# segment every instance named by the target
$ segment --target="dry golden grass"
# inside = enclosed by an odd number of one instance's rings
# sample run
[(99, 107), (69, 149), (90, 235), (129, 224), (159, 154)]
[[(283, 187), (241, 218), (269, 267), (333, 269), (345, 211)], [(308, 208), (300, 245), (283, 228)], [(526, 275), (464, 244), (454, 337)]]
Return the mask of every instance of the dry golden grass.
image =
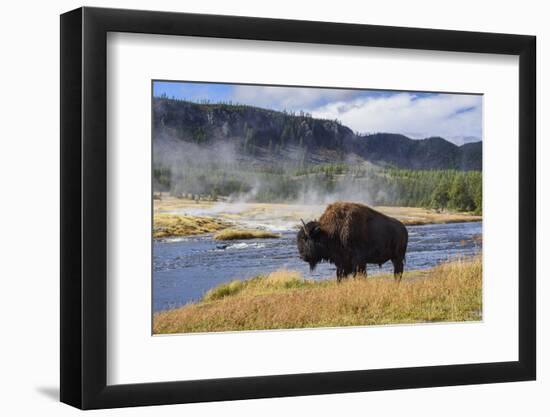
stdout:
[(216, 287), (208, 292), (200, 302), (172, 310), (156, 313), (154, 317), (154, 334), (197, 332), (213, 332), (226, 331), (350, 326), (455, 321), (474, 321), (482, 319), (482, 266), (481, 257), (471, 259), (449, 262), (428, 270), (409, 272), (405, 274), (401, 283), (397, 284), (390, 275), (378, 275), (374, 277), (348, 279), (338, 285), (335, 280), (317, 281), (305, 280), (297, 272), (281, 271), (244, 281), (236, 281)]
[(230, 225), (222, 220), (209, 217), (205, 217), (171, 214), (162, 213), (154, 215), (153, 238), (161, 238), (175, 236), (187, 236), (215, 232), (226, 228)]
[(279, 238), (280, 235), (268, 231), (262, 230), (256, 230), (234, 229), (224, 229), (216, 234), (214, 237), (215, 240), (229, 240), (248, 239), (271, 238)]
[[(290, 204), (278, 203), (239, 203), (239, 212), (234, 211), (235, 204), (225, 202), (197, 201), (187, 199), (177, 198), (163, 194), (162, 200), (154, 200), (154, 207), (155, 213), (168, 213), (176, 211), (197, 210), (210, 210), (216, 208), (221, 208), (215, 211), (216, 217), (229, 221), (256, 220), (266, 223), (274, 221), (288, 221), (299, 222), (301, 218), (308, 220), (318, 218), (324, 211), (326, 205)], [(469, 213), (445, 211), (439, 211), (431, 209), (415, 207), (404, 207), (378, 206), (373, 208), (385, 214), (398, 219), (406, 225), (421, 225), (425, 224), (481, 221), (483, 217)]]
[(442, 223), (451, 223), (477, 221), (482, 221), (482, 216), (472, 214), (465, 212), (439, 211), (431, 209), (415, 207), (401, 207), (379, 206), (373, 208), (389, 216), (396, 218), (406, 225), (418, 225)]
[(210, 290), (203, 296), (202, 301), (212, 301), (219, 300), (231, 295), (240, 294), (252, 294), (257, 295), (271, 293), (276, 290), (295, 288), (301, 288), (313, 284), (313, 281), (308, 281), (303, 279), (298, 271), (279, 270), (271, 273), (265, 276), (260, 276), (247, 280), (235, 280), (225, 284), (222, 284)]
[(177, 210), (188, 209), (202, 209), (209, 208), (215, 205), (216, 202), (203, 200), (199, 201), (190, 199), (182, 198), (178, 198), (170, 195), (166, 193), (159, 193), (156, 199), (153, 199), (153, 205), (155, 213), (164, 213), (173, 211)]

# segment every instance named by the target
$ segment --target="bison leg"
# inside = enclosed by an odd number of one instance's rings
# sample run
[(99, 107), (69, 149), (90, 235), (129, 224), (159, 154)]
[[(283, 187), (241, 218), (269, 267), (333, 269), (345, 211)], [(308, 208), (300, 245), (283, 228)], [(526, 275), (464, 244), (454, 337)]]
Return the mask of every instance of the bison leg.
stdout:
[(350, 265), (345, 265), (343, 273), (344, 273), (344, 277), (346, 277), (354, 273), (354, 270), (352, 266)]
[(363, 275), (364, 277), (368, 277), (367, 276), (366, 264), (359, 264), (355, 267), (355, 271), (354, 275)]
[(404, 268), (403, 259), (399, 258), (391, 260), (394, 267), (394, 276), (395, 280), (399, 283), (401, 281), (403, 273)]
[(366, 263), (364, 262), (362, 254), (356, 253), (355, 253), (351, 260), (352, 266), (352, 272), (354, 277), (358, 275), (366, 275)]
[(340, 282), (349, 275), (353, 273), (353, 269), (351, 265), (346, 264), (344, 265), (337, 266), (337, 282)]
[(344, 272), (342, 268), (338, 267), (337, 268), (336, 272), (337, 278), (337, 282), (340, 283), (344, 276)]

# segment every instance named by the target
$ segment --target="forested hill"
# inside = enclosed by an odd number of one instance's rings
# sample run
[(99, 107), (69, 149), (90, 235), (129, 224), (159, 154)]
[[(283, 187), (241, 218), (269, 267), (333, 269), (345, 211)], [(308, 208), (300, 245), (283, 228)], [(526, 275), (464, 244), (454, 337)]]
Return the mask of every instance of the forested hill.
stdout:
[(202, 104), (166, 98), (153, 98), (153, 125), (155, 141), (183, 141), (205, 146), (222, 141), (233, 144), (242, 159), (261, 161), (296, 161), (303, 165), (318, 164), (366, 160), (378, 164), (410, 169), (437, 169), (482, 170), (482, 143), (478, 142), (458, 146), (439, 137), (415, 140), (399, 134), (383, 133), (360, 135), (335, 120), (316, 119), (305, 113), (289, 113), (236, 104)]

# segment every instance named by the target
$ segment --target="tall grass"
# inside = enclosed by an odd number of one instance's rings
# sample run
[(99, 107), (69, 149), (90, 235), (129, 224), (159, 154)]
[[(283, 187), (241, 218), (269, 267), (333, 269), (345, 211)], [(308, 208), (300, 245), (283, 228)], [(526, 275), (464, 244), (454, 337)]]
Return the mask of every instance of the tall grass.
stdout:
[(480, 256), (469, 260), (464, 259), (446, 263), (425, 271), (406, 272), (401, 283), (397, 284), (390, 275), (379, 275), (367, 278), (361, 277), (346, 280), (338, 285), (335, 280), (315, 281), (303, 279), (298, 272), (281, 271), (244, 281), (235, 281), (217, 287), (207, 292), (200, 302), (176, 309), (154, 314), (154, 333), (212, 332), (223, 331), (328, 327), (455, 321), (471, 321), (480, 320), (482, 315), (482, 264)]
[(295, 271), (279, 270), (264, 276), (260, 276), (247, 280), (236, 280), (217, 286), (206, 292), (201, 301), (211, 301), (220, 300), (228, 296), (248, 294), (258, 295), (271, 293), (276, 291), (294, 288), (302, 288), (314, 285), (312, 281), (305, 280), (301, 277), (300, 273)]

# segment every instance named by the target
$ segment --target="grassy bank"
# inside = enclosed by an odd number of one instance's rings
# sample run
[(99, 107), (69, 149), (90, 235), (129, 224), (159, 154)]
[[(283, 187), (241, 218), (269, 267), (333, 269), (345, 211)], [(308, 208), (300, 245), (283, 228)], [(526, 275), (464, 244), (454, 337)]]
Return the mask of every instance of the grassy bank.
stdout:
[(154, 213), (153, 238), (162, 238), (176, 236), (185, 236), (202, 234), (207, 233), (212, 233), (227, 228), (230, 224), (222, 220), (210, 217), (206, 217), (183, 215), (160, 213)]
[(459, 212), (444, 210), (438, 210), (415, 207), (381, 206), (375, 207), (375, 208), (375, 209), (389, 216), (396, 218), (406, 225), (414, 225), (437, 224), (454, 223), (465, 222), (482, 221), (482, 216), (473, 214), (468, 212)]
[(351, 326), (450, 321), (472, 321), (481, 319), (482, 301), (482, 270), (481, 257), (472, 259), (449, 262), (428, 270), (407, 272), (400, 284), (396, 284), (391, 275), (386, 274), (368, 278), (349, 279), (338, 285), (335, 280), (317, 281), (305, 280), (298, 272), (280, 271), (244, 281), (236, 281), (216, 287), (207, 293), (200, 302), (154, 315), (154, 334), (173, 333), (302, 328)]
[(216, 233), (213, 240), (229, 240), (252, 239), (277, 238), (281, 236), (279, 235), (268, 231), (262, 230), (256, 230), (234, 229), (225, 229), (220, 232)]

